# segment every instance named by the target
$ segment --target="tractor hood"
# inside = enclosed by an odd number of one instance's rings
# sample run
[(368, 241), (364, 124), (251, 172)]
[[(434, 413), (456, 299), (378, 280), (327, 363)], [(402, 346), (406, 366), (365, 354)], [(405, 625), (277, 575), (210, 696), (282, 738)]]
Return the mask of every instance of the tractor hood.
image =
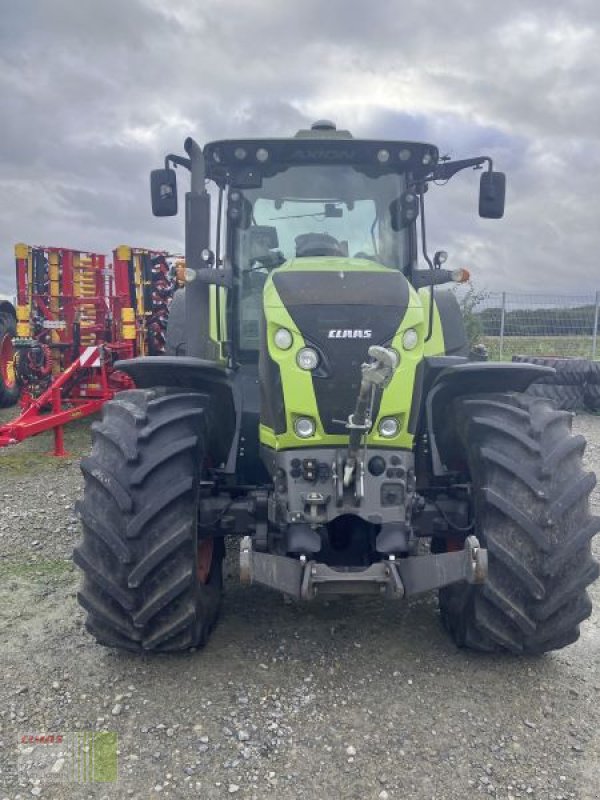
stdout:
[(331, 257), (293, 259), (271, 273), (264, 290), (264, 308), (269, 339), (273, 336), (275, 328), (285, 320), (295, 340), (318, 351), (320, 365), (310, 373), (320, 420), (325, 434), (334, 435), (344, 432), (335, 420), (344, 419), (352, 412), (360, 382), (362, 364), (368, 360), (368, 348), (372, 345), (392, 345), (400, 330), (408, 324), (417, 325), (423, 320), (422, 306), (418, 296), (402, 273), (365, 259), (354, 259)]
[(356, 316), (358, 306), (392, 306), (403, 313), (410, 304), (421, 305), (405, 276), (398, 270), (388, 268), (367, 259), (319, 256), (293, 259), (288, 261), (280, 268), (272, 272), (270, 282), (277, 294), (269, 291), (269, 283), (265, 288), (265, 307), (283, 302), (286, 307), (295, 306), (350, 306), (349, 315)]
[[(289, 260), (280, 268), (273, 271), (265, 287), (264, 298), (265, 309), (284, 305), (300, 329), (310, 338), (322, 336), (317, 332), (326, 324), (331, 323), (331, 328), (327, 328), (326, 338), (359, 338), (372, 339), (372, 344), (380, 344), (394, 336), (401, 321), (409, 307), (421, 307), (420, 298), (400, 270), (388, 268), (367, 259), (335, 257), (306, 257)], [(329, 332), (334, 329), (358, 331), (355, 336), (337, 337)], [(360, 336), (360, 329), (371, 331), (371, 335)]]

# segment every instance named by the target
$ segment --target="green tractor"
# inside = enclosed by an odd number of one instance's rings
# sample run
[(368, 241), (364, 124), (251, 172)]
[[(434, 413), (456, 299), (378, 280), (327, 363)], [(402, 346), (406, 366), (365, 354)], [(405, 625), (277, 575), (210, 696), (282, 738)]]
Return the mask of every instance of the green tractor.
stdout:
[(153, 213), (159, 217), (177, 214), (176, 166), (191, 172), (191, 187), (185, 196), (186, 284), (170, 307), (167, 355), (119, 363), (138, 388), (123, 392), (105, 406), (103, 419), (93, 425), (93, 450), (81, 463), (86, 487), (79, 507), (84, 536), (73, 556), (84, 575), (78, 601), (87, 610), (87, 630), (103, 645), (137, 651), (177, 651), (204, 645), (220, 609), (225, 539), (240, 539), (240, 580), (264, 585), (298, 601), (339, 594), (376, 595), (394, 600), (437, 589), (442, 622), (457, 645), (485, 651), (537, 654), (573, 643), (592, 608), (585, 588), (599, 576), (590, 543), (600, 524), (588, 507), (596, 477), (581, 466), (585, 439), (571, 434), (571, 415), (523, 393), (530, 383), (553, 371), (543, 366), (472, 361), (456, 294), (438, 287), (464, 278), (462, 271), (443, 268), (446, 253), (427, 254), (424, 193), (464, 169), (480, 169), (479, 215), (489, 219), (503, 216), (505, 179), (485, 156), (451, 162), (429, 143), (359, 140), (325, 120), (287, 139), (227, 140), (200, 146), (188, 137), (184, 156), (171, 154), (151, 177)]

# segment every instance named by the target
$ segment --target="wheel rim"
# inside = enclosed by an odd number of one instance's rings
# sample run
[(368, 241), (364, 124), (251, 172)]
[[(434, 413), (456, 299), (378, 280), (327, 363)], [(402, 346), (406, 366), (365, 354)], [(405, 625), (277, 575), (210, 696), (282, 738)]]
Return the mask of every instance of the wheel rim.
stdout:
[(5, 334), (0, 342), (0, 374), (6, 388), (11, 389), (15, 386), (14, 354), (14, 350), (12, 342), (12, 338), (9, 334)]
[(205, 585), (208, 581), (212, 564), (214, 547), (214, 540), (212, 539), (206, 539), (199, 543), (197, 553), (197, 577), (199, 582)]

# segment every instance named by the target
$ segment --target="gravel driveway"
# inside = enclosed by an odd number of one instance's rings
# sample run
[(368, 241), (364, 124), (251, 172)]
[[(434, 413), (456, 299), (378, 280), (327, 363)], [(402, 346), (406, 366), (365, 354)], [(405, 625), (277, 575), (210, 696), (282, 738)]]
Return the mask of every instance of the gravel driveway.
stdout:
[[(0, 688), (0, 798), (188, 798), (359, 798), (445, 800), (483, 797), (600, 799), (600, 582), (591, 587), (596, 609), (575, 646), (541, 658), (488, 657), (456, 650), (441, 629), (434, 594), (398, 606), (377, 600), (343, 599), (302, 607), (284, 604), (278, 595), (259, 588), (244, 589), (237, 583), (233, 553), (221, 621), (205, 651), (179, 656), (132, 657), (100, 648), (83, 630), (83, 615), (75, 600), (78, 578), (69, 558), (79, 530), (72, 508), (82, 485), (76, 459), (87, 447), (87, 425), (68, 428), (69, 460), (54, 460), (44, 455), (51, 441), (43, 436), (11, 450), (0, 451), (0, 660), (3, 678)], [(23, 735), (105, 730), (118, 732), (119, 783), (79, 784), (38, 779), (18, 747)], [(600, 475), (600, 418), (581, 415), (574, 428), (588, 437), (587, 461)], [(594, 494), (595, 513), (600, 513), (600, 491)]]

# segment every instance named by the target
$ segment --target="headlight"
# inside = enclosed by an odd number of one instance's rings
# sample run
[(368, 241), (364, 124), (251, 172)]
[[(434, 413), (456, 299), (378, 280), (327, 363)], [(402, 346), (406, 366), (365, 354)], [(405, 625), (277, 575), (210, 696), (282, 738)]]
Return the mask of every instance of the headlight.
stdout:
[(301, 438), (309, 438), (314, 435), (316, 428), (315, 422), (310, 418), (299, 417), (294, 423), (294, 429), (297, 436)]
[(404, 333), (402, 337), (402, 345), (404, 349), (409, 351), (414, 349), (418, 345), (419, 337), (417, 331), (412, 328), (408, 328)]
[(291, 333), (288, 329), (282, 327), (277, 330), (274, 335), (274, 342), (277, 347), (282, 350), (288, 350), (292, 345), (293, 341), (293, 337)]
[(299, 350), (296, 357), (296, 360), (299, 367), (304, 370), (312, 370), (316, 368), (319, 362), (319, 357), (317, 352), (313, 348), (305, 347)]
[(378, 428), (381, 436), (387, 438), (394, 438), (398, 434), (399, 430), (399, 425), (398, 420), (394, 417), (384, 417), (380, 422)]

